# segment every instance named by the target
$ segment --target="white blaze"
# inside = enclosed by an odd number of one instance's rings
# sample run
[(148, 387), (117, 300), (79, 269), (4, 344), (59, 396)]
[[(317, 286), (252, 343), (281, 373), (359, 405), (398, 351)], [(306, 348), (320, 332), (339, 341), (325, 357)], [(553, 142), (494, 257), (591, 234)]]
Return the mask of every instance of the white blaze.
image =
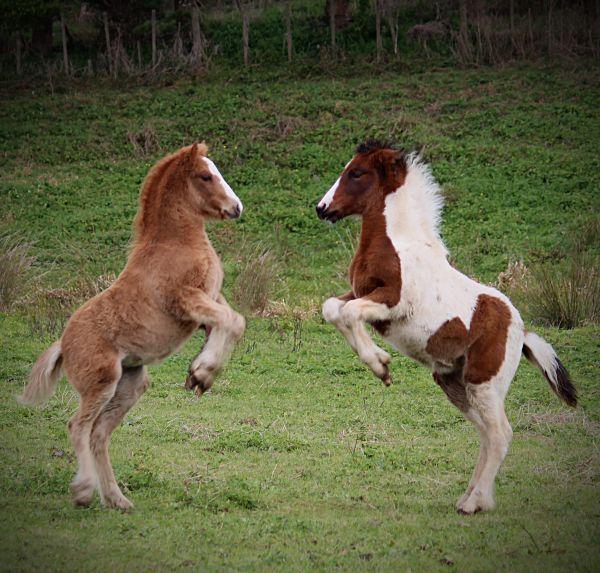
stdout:
[(334, 184), (324, 196), (321, 200), (318, 205), (321, 208), (327, 208), (330, 204), (336, 192), (340, 182), (341, 177), (339, 177)]
[(239, 207), (240, 211), (240, 216), (243, 210), (243, 204), (226, 181), (224, 179), (217, 168), (215, 164), (209, 158), (205, 157), (203, 158), (207, 163), (209, 168), (210, 174), (218, 180), (225, 190), (226, 194), (236, 202)]
[(338, 178), (330, 189), (324, 196), (319, 203), (318, 206), (326, 209), (331, 203), (339, 185), (343, 173), (348, 167), (352, 161), (351, 159), (346, 165), (342, 173)]

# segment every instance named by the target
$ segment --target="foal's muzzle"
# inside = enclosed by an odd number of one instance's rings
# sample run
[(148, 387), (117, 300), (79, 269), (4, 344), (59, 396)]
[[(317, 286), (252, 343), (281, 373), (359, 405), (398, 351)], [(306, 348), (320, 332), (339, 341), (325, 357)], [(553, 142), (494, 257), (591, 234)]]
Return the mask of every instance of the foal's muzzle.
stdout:
[(329, 211), (327, 207), (320, 205), (316, 205), (316, 211), (319, 218), (325, 220), (329, 221), (333, 223), (339, 219), (338, 212), (334, 210), (335, 211)]
[(231, 219), (235, 219), (240, 217), (241, 213), (241, 209), (239, 205), (235, 205), (235, 207), (229, 210), (225, 211), (225, 214), (227, 218)]

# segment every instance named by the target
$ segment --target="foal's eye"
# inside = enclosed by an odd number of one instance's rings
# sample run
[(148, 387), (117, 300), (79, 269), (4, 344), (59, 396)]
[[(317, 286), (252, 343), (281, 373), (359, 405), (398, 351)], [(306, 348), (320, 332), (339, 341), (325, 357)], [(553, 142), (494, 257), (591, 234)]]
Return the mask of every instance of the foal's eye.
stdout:
[(349, 172), (349, 177), (353, 179), (359, 179), (364, 173), (364, 172), (354, 170), (356, 171), (353, 171)]
[(200, 174), (199, 176), (203, 181), (207, 182), (212, 180), (212, 175), (202, 173), (204, 174)]

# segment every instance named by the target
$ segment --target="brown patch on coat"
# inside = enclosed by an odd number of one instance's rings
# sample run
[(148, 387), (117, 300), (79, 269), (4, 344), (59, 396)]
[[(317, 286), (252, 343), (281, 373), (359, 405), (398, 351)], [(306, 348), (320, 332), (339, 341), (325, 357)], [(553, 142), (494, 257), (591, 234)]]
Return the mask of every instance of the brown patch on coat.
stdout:
[[(426, 351), (440, 366), (453, 369), (450, 375), (434, 373), (434, 379), (450, 397), (448, 389), (452, 384), (480, 384), (488, 381), (497, 374), (504, 360), (508, 330), (511, 320), (510, 309), (501, 299), (483, 294), (477, 298), (477, 302), (469, 330), (458, 317), (448, 320), (428, 339)], [(456, 388), (451, 391), (459, 394), (463, 391)]]
[(469, 334), (466, 327), (460, 318), (455, 317), (444, 322), (434, 334), (428, 338), (426, 348), (426, 352), (437, 361), (443, 362), (451, 364), (459, 357), (465, 354), (465, 344), (468, 340)]
[(470, 406), (468, 400), (466, 392), (466, 388), (463, 381), (465, 360), (464, 355), (456, 361), (454, 370), (446, 373), (434, 372), (433, 377), (435, 381), (445, 393), (450, 401), (463, 412), (467, 412)]
[(467, 353), (467, 365), (465, 373), (465, 383), (478, 384), (488, 381), (497, 374), (504, 360), (509, 326), (511, 322), (511, 314), (507, 304), (498, 298), (487, 295), (480, 295), (477, 300), (477, 305), (471, 321), (469, 336), (470, 341)]

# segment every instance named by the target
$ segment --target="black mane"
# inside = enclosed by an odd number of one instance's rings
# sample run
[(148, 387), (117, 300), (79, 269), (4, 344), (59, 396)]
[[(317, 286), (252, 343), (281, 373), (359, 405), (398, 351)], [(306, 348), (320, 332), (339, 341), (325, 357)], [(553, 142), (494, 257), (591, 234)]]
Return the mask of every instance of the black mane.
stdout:
[(356, 148), (356, 154), (363, 154), (381, 150), (390, 149), (396, 149), (394, 142), (390, 141), (382, 141), (373, 139), (369, 139), (364, 142), (359, 144)]

